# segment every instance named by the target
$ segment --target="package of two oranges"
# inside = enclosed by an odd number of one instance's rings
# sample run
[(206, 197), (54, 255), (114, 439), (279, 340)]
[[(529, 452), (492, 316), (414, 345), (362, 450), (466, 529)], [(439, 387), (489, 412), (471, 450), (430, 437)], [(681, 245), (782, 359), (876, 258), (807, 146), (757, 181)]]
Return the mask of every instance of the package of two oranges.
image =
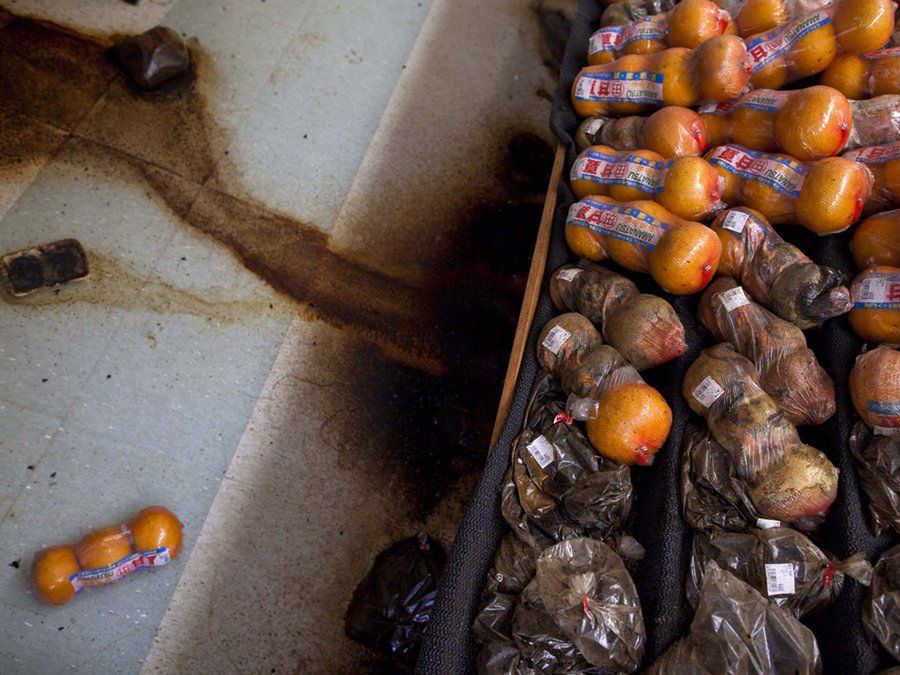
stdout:
[(68, 602), (84, 589), (113, 583), (139, 569), (166, 565), (181, 553), (183, 525), (172, 512), (162, 506), (152, 506), (142, 510), (128, 522), (101, 528), (89, 533), (73, 545), (60, 545), (43, 549), (35, 555), (32, 572), (35, 593), (44, 604), (59, 606)]

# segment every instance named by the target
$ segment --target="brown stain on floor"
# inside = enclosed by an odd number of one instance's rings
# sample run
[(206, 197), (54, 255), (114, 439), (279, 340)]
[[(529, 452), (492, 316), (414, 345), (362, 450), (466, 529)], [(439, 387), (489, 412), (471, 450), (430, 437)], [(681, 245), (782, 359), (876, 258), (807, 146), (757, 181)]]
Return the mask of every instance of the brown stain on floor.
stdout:
[[(457, 476), (479, 467), (488, 442), (523, 291), (552, 157), (549, 143), (533, 135), (519, 133), (512, 123), (507, 136), (497, 139), (497, 154), (510, 201), (471, 205), (470, 212), (439, 224), (451, 226), (442, 263), (410, 281), (371, 268), (333, 249), (323, 230), (272, 210), (248, 197), (243, 186), (222, 184), (215, 169), (228, 159), (228, 136), (210, 114), (205, 100), (217, 83), (216, 69), (196, 43), (189, 41), (194, 66), (187, 76), (150, 94), (135, 87), (106, 56), (113, 37), (87, 37), (46, 22), (19, 17), (0, 9), (0, 124), (0, 178), (61, 152), (75, 159), (91, 180), (118, 181), (137, 187), (171, 211), (183, 224), (226, 247), (244, 266), (265, 281), (302, 314), (348, 330), (372, 345), (358, 354), (357, 381), (345, 383), (368, 393), (368, 409), (359, 413), (374, 416), (392, 430), (385, 452), (402, 468), (415, 506), (426, 514)], [(75, 302), (194, 315), (225, 324), (243, 321), (271, 310), (265, 301), (229, 299), (227, 290), (193, 293), (138, 272), (122, 262), (92, 254), (90, 279), (15, 303), (34, 309)], [(58, 143), (49, 147), (40, 134), (52, 134)], [(416, 250), (416, 239), (396, 243)], [(20, 127), (11, 122), (19, 118), (34, 121)], [(399, 194), (385, 198), (406, 199), (419, 196)], [(347, 448), (349, 463), (357, 449)]]

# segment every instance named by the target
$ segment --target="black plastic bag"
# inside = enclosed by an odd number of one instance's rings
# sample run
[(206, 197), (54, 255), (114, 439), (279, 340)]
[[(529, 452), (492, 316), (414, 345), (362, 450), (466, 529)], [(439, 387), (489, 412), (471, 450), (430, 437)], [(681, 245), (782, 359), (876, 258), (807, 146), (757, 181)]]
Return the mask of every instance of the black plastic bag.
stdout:
[(185, 73), (190, 65), (190, 58), (188, 50), (178, 33), (167, 27), (157, 26), (139, 35), (127, 37), (115, 44), (111, 50), (133, 80), (144, 89), (155, 89), (169, 80)]
[(729, 532), (695, 533), (690, 568), (686, 586), (686, 597), (693, 608), (697, 606), (708, 562), (715, 561), (717, 565), (751, 586), (770, 601), (799, 618), (823, 609), (842, 592), (846, 573), (867, 585), (870, 581), (872, 569), (862, 552), (844, 561), (838, 561), (821, 550), (803, 534), (788, 528), (779, 527), (768, 529), (752, 529), (746, 533)]
[(873, 532), (878, 535), (891, 529), (900, 534), (900, 435), (885, 436), (873, 434), (862, 421), (857, 421), (850, 435), (850, 448), (856, 461), (856, 467), (862, 488), (866, 496), (870, 513)]
[(687, 636), (679, 640), (648, 670), (647, 674), (694, 673), (734, 673), (768, 675), (772, 673), (820, 673), (822, 665), (818, 646), (812, 632), (782, 608), (770, 602), (750, 586), (710, 561), (707, 565), (696, 613)]
[(345, 632), (351, 638), (381, 653), (402, 657), (411, 661), (416, 657), (434, 602), (440, 575), (445, 561), (445, 555), (439, 544), (425, 534), (421, 533), (417, 536), (397, 542), (378, 555), (371, 570), (355, 591), (345, 616)]
[(689, 424), (685, 434), (681, 481), (681, 494), (685, 519), (695, 530), (704, 531), (724, 530), (731, 531), (745, 531), (758, 523), (759, 514), (749, 497), (749, 487), (745, 480), (739, 477), (730, 454), (714, 440), (705, 428)]
[(864, 627), (868, 636), (876, 639), (894, 659), (900, 660), (900, 544), (886, 551), (875, 565), (872, 582), (862, 607)]

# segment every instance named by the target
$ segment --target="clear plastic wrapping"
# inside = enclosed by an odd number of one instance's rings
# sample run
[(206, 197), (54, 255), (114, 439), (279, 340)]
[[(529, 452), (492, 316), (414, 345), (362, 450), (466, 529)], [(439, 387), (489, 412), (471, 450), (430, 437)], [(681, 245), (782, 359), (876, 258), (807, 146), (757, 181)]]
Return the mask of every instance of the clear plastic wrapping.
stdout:
[(874, 177), (866, 165), (844, 157), (829, 157), (815, 162), (805, 163), (787, 155), (750, 150), (737, 145), (725, 145), (712, 148), (705, 156), (723, 179), (722, 200), (730, 206), (741, 204), (761, 212), (772, 224), (797, 223), (820, 235), (831, 234), (845, 230), (858, 220), (871, 193)]
[(511, 633), (523, 661), (536, 672), (578, 672), (595, 667), (613, 672), (628, 673), (637, 670), (642, 660), (646, 636), (639, 600), (634, 584), (620, 557), (605, 544), (589, 538), (577, 538), (564, 541), (545, 549), (537, 559), (535, 576), (518, 598), (511, 622)]
[(629, 116), (620, 118), (604, 117), (591, 117), (584, 120), (577, 129), (575, 139), (580, 152), (594, 145), (606, 145), (618, 151), (649, 150), (667, 159), (688, 156), (698, 156), (709, 147), (706, 125), (696, 111), (680, 106), (670, 106), (661, 109), (648, 116)]
[(705, 419), (713, 438), (730, 453), (738, 475), (750, 483), (750, 498), (762, 517), (788, 522), (822, 518), (836, 497), (838, 471), (821, 452), (801, 442), (796, 430), (776, 403), (760, 388), (756, 369), (750, 361), (736, 352), (729, 344), (722, 343), (703, 351), (686, 373), (683, 384), (683, 394), (692, 410)]
[(890, 435), (875, 435), (859, 420), (854, 426), (850, 438), (850, 448), (853, 455), (861, 486), (866, 498), (873, 532), (877, 535), (890, 530), (900, 533), (900, 434)]
[(735, 19), (739, 35), (743, 37), (749, 37), (783, 25), (798, 17), (805, 15), (828, 6), (830, 0), (720, 0), (720, 4), (731, 12)]
[(721, 200), (722, 180), (715, 169), (702, 158), (690, 156), (666, 160), (659, 154), (646, 150), (618, 152), (606, 145), (594, 145), (579, 154), (570, 171), (570, 181), (575, 196), (580, 199), (592, 195), (603, 195), (618, 201), (652, 199), (680, 218), (692, 221), (705, 220), (726, 206)]
[(536, 382), (525, 428), (513, 445), (511, 464), (501, 488), (501, 513), (517, 537), (527, 546), (538, 549), (570, 537), (585, 535), (608, 540), (623, 527), (630, 513), (633, 496), (630, 472), (627, 466), (614, 464), (595, 453), (588, 440), (566, 413), (560, 400), (562, 393), (557, 384), (546, 375), (541, 375)]
[(888, 209), (900, 204), (900, 140), (891, 143), (877, 146), (859, 148), (845, 153), (843, 157), (864, 165), (872, 174), (873, 180), (869, 198), (865, 202), (864, 213), (871, 213)]
[(575, 78), (571, 92), (573, 108), (579, 117), (632, 115), (650, 111), (657, 107), (672, 106), (692, 107), (704, 100), (723, 101), (739, 96), (749, 79), (749, 57), (744, 42), (735, 35), (719, 35), (692, 49), (677, 47), (647, 55), (627, 54), (607, 64), (586, 66)]
[(747, 208), (733, 208), (720, 213), (710, 227), (718, 236), (723, 247), (718, 273), (735, 278), (753, 299), (767, 307), (777, 315), (803, 329), (811, 328), (822, 324), (825, 320), (848, 312), (852, 306), (850, 292), (841, 273), (832, 268), (817, 265), (801, 251), (781, 238), (761, 213)]
[(879, 343), (900, 343), (900, 268), (888, 266), (877, 266), (865, 270), (856, 277), (850, 287), (853, 305), (848, 318), (853, 329), (860, 338), (868, 342)]
[(626, 54), (653, 54), (670, 47), (695, 48), (714, 36), (737, 32), (729, 13), (711, 0), (682, 0), (667, 12), (646, 16), (626, 25), (606, 25), (598, 30), (591, 36), (588, 46), (588, 64), (593, 65), (607, 64)]
[(875, 565), (873, 578), (862, 607), (862, 619), (865, 630), (870, 637), (876, 639), (895, 660), (900, 660), (900, 544), (885, 552)]
[(866, 425), (878, 435), (894, 435), (900, 433), (900, 345), (883, 345), (867, 351), (858, 356), (851, 371), (849, 381), (851, 397), (857, 413)]
[(833, 88), (822, 86), (814, 86), (792, 91), (777, 91), (769, 89), (757, 89), (731, 101), (705, 104), (698, 109), (706, 128), (711, 146), (734, 144), (750, 150), (769, 152), (781, 151), (802, 161), (814, 160), (835, 155), (845, 147), (855, 122), (850, 103), (845, 96)]
[(645, 383), (638, 372), (619, 352), (609, 345), (598, 344), (586, 350), (569, 349), (569, 343), (584, 343), (583, 336), (573, 334), (562, 326), (573, 326), (571, 314), (564, 314), (547, 322), (539, 337), (538, 360), (545, 369), (561, 378), (563, 391), (568, 395), (566, 410), (573, 418), (586, 421), (586, 431), (592, 445), (601, 455), (618, 463), (647, 465), (653, 461), (654, 454), (664, 443), (670, 430), (672, 418), (671, 409), (659, 392)]
[(832, 60), (822, 75), (821, 82), (838, 90), (851, 99), (862, 99), (889, 94), (900, 94), (900, 47), (893, 46), (864, 53), (851, 53), (841, 54)]
[(639, 293), (637, 287), (627, 278), (587, 261), (560, 267), (551, 277), (549, 286), (551, 298), (558, 309), (578, 312), (589, 319), (601, 332), (604, 340), (616, 349), (639, 371), (670, 361), (683, 353), (686, 347), (683, 326), (671, 305), (663, 299), (653, 295)]
[(750, 84), (754, 88), (781, 89), (787, 84), (822, 72), (833, 62), (839, 52), (861, 53), (879, 49), (887, 43), (893, 33), (895, 4), (892, 0), (837, 0), (828, 5), (791, 18), (782, 25), (746, 38), (748, 61), (751, 73)]
[(710, 561), (707, 566), (696, 612), (688, 635), (678, 641), (647, 671), (648, 675), (667, 675), (671, 673), (733, 673), (767, 675), (774, 673), (792, 673), (806, 675), (822, 672), (819, 648), (812, 632), (777, 604), (770, 602), (752, 587)]
[(32, 569), (32, 578), (36, 595), (46, 605), (64, 605), (83, 589), (112, 583), (139, 569), (166, 565), (180, 554), (182, 546), (182, 524), (172, 512), (161, 506), (152, 506), (142, 510), (128, 522), (101, 528), (86, 535), (75, 544), (49, 547), (38, 552), (35, 556)]
[(850, 244), (851, 253), (856, 264), (861, 270), (880, 265), (885, 266), (900, 267), (900, 209), (895, 209), (870, 216), (855, 229)]
[(694, 293), (705, 287), (718, 267), (722, 244), (709, 228), (699, 222), (683, 220), (653, 201), (619, 202), (604, 196), (594, 196), (578, 201), (570, 207), (565, 228), (566, 242), (576, 255), (597, 262), (610, 258), (628, 270), (649, 273), (663, 290), (678, 295)]
[[(866, 100), (849, 100), (853, 124), (845, 149), (850, 150), (857, 148), (886, 145), (900, 139), (900, 94), (885, 94)], [(898, 64), (898, 77), (900, 77), (900, 64)]]
[(681, 494), (683, 510), (686, 521), (696, 530), (706, 532), (718, 530), (742, 532), (757, 524), (760, 516), (749, 496), (750, 487), (747, 481), (739, 476), (730, 453), (713, 439), (706, 428), (689, 425), (685, 432), (681, 474)]
[(872, 566), (866, 561), (864, 553), (859, 553), (841, 562), (822, 551), (806, 536), (792, 529), (777, 526), (763, 529), (752, 529), (745, 533), (720, 531), (708, 533), (694, 533), (690, 569), (686, 584), (686, 597), (692, 608), (697, 606), (708, 562), (712, 561), (752, 587), (771, 602), (783, 608), (798, 619), (821, 610), (832, 602), (843, 590), (845, 573), (867, 585), (871, 580)]
[(675, 6), (675, 0), (627, 0), (611, 4), (601, 13), (600, 26), (607, 26), (626, 25), (643, 19), (650, 15), (660, 14), (669, 10)]
[(741, 286), (731, 277), (721, 277), (713, 282), (701, 297), (698, 314), (701, 323), (717, 340), (730, 343), (739, 353), (752, 361), (756, 367), (762, 388), (784, 412), (788, 420), (795, 425), (821, 424), (836, 411), (834, 383), (818, 362), (814, 353), (808, 348), (804, 334), (797, 326), (776, 316), (750, 299)]

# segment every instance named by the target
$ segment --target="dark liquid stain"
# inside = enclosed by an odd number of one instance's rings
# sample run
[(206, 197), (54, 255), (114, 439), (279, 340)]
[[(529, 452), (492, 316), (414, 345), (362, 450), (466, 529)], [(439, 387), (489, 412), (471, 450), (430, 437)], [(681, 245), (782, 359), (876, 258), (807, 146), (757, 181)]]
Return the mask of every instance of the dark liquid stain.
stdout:
[[(118, 71), (105, 54), (109, 41), (84, 37), (48, 23), (17, 17), (0, 10), (0, 103), (6, 137), (0, 141), (0, 172), (14, 172), (55, 153), (63, 153), (105, 181), (123, 181), (140, 187), (150, 198), (163, 204), (184, 223), (227, 247), (243, 265), (268, 283), (307, 316), (318, 318), (360, 336), (374, 347), (359, 351), (356, 381), (345, 383), (370, 396), (368, 409), (360, 412), (391, 428), (391, 440), (383, 450), (399, 464), (416, 511), (424, 517), (458, 475), (478, 469), (487, 448), (520, 304), (552, 159), (550, 144), (537, 136), (514, 133), (497, 141), (510, 201), (482, 205), (475, 216), (461, 214), (448, 236), (443, 262), (427, 271), (421, 284), (395, 278), (334, 251), (321, 229), (274, 211), (248, 197), (244, 186), (224, 183), (215, 170), (227, 161), (227, 136), (208, 112), (206, 99), (217, 83), (216, 71), (197, 44), (190, 44), (193, 66), (190, 75), (155, 92), (143, 92)], [(131, 309), (137, 301), (141, 309), (164, 313), (187, 313), (226, 323), (241, 321), (269, 310), (263, 300), (235, 300), (206, 291), (201, 296), (141, 275), (122, 262), (92, 255), (92, 279), (81, 285), (15, 302), (34, 309), (66, 302), (86, 302)], [(18, 116), (59, 141), (51, 147), (30, 131), (6, 133)], [(561, 24), (549, 14), (543, 22), (554, 36)], [(415, 250), (416, 240), (396, 242)]]

